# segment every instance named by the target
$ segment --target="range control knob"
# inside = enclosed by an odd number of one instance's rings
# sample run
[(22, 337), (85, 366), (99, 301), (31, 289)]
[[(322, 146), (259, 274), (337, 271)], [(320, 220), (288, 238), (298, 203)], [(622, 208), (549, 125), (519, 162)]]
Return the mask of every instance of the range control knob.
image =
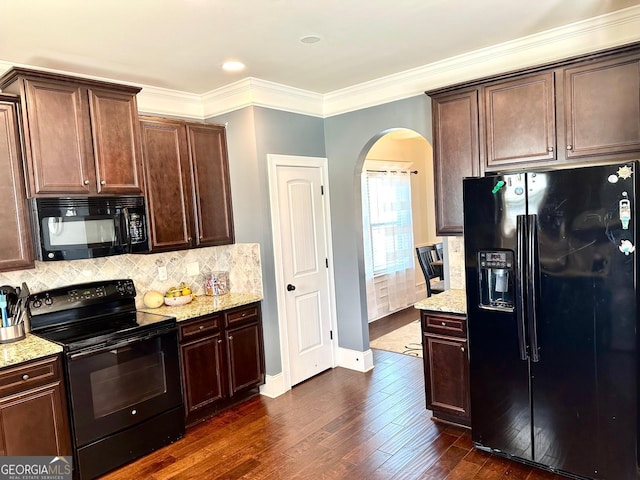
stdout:
[(35, 308), (40, 308), (42, 305), (41, 299), (35, 298), (32, 304), (32, 307)]
[(52, 305), (54, 301), (53, 298), (50, 297), (49, 294), (45, 294), (45, 298), (44, 301), (45, 305)]

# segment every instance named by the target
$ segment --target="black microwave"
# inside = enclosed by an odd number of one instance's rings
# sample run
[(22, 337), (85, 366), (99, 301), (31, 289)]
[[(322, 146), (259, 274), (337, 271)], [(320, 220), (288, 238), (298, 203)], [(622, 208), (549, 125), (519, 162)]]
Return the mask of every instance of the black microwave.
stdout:
[(30, 207), (36, 255), (39, 260), (45, 261), (85, 259), (128, 253), (140, 253), (149, 251), (145, 199), (141, 196), (125, 196), (109, 197), (94, 197), (32, 198)]

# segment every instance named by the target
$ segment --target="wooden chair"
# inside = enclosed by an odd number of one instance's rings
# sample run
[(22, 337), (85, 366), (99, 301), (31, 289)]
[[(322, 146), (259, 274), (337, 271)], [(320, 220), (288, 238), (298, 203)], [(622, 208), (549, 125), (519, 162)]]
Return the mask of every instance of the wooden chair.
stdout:
[(416, 252), (421, 269), (425, 278), (427, 290), (427, 297), (444, 291), (444, 280), (440, 279), (439, 280), (441, 273), (436, 272), (432, 263), (434, 260), (436, 252), (435, 245), (416, 247)]

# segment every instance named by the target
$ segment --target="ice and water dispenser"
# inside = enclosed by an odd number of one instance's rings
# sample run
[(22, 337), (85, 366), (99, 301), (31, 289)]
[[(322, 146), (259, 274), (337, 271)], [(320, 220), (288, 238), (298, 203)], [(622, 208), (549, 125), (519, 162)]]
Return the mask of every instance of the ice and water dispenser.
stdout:
[(513, 311), (514, 307), (514, 292), (515, 288), (514, 275), (514, 253), (509, 250), (496, 250), (494, 251), (478, 251), (478, 258), (480, 299), (480, 308), (495, 310)]

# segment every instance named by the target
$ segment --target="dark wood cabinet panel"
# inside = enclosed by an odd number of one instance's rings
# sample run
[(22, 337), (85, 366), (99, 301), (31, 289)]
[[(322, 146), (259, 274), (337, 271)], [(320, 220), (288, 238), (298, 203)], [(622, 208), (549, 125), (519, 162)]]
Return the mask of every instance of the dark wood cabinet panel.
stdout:
[(27, 157), (29, 162), (31, 190), (33, 194), (61, 193), (80, 194), (90, 194), (95, 188), (95, 176), (87, 154), (87, 141), (81, 87), (77, 84), (53, 82), (42, 80), (25, 80), (23, 102), (26, 107), (24, 111)]
[(15, 67), (0, 77), (0, 89), (21, 96), (27, 171), (31, 196), (78, 194), (142, 194), (142, 183), (136, 95), (140, 88)]
[(3, 226), (3, 235), (0, 244), (0, 271), (14, 270), (30, 268), (34, 267), (34, 255), (31, 240), (31, 231), (26, 203), (26, 196), (23, 167), (20, 144), (17, 106), (14, 99), (0, 95), (0, 173), (0, 196), (3, 200), (4, 208), (0, 209), (0, 222)]
[(640, 151), (640, 54), (610, 60), (588, 63), (564, 69), (565, 150), (567, 158), (572, 159), (578, 157), (615, 154)]
[(146, 186), (150, 216), (152, 251), (174, 250), (199, 246), (212, 246), (234, 243), (234, 235), (225, 127), (220, 125), (196, 124), (155, 117), (141, 117), (143, 161), (145, 166)]
[(111, 194), (139, 194), (143, 192), (142, 183), (141, 160), (136, 95), (90, 88), (88, 92), (93, 143), (96, 177), (98, 193)]
[(223, 125), (187, 125), (188, 130), (190, 153), (193, 165), (193, 174), (194, 196), (197, 215), (197, 244), (203, 246), (211, 246), (229, 244), (234, 243), (234, 234), (226, 137), (226, 131)]
[(182, 124), (143, 119), (141, 123), (142, 139), (142, 155), (145, 166), (147, 206), (149, 213), (151, 247), (152, 251), (173, 250), (191, 247), (192, 212), (190, 164), (188, 154), (186, 128)]
[(179, 329), (186, 425), (190, 426), (217, 413), (223, 409), (259, 393), (257, 387), (263, 383), (265, 378), (264, 349), (260, 304), (256, 303), (234, 308), (217, 314), (200, 317), (181, 323)]
[(467, 349), (466, 326), (466, 317), (459, 315), (433, 312), (421, 311), (423, 338), (423, 358), (425, 381), (426, 407), (432, 411), (434, 419), (466, 426), (470, 426), (469, 362)]
[(488, 86), (483, 89), (485, 137), (483, 144), (485, 148), (485, 167), (489, 169), (501, 166), (522, 163), (530, 164), (541, 161), (548, 162), (555, 159), (555, 140), (556, 136), (555, 117), (555, 92), (553, 71)]
[(217, 333), (198, 340), (180, 345), (183, 364), (183, 383), (187, 423), (191, 422), (191, 418), (196, 411), (223, 398), (225, 394), (223, 375), (223, 355), (221, 334)]
[(463, 222), (462, 178), (479, 175), (479, 145), (478, 90), (472, 90), (432, 98), (434, 130), (434, 161), (436, 208), (436, 234), (443, 235), (462, 234)]
[(64, 388), (61, 381), (59, 359), (40, 360), (14, 368), (9, 368), (0, 372), (0, 383), (3, 389), (2, 397), (0, 397), (0, 424), (2, 455), (40, 456), (71, 455), (70, 433), (65, 400)]
[(241, 390), (264, 383), (264, 362), (261, 325), (258, 323), (252, 323), (244, 326), (228, 329), (226, 333), (227, 337), (228, 354), (229, 386), (231, 394), (234, 394)]

